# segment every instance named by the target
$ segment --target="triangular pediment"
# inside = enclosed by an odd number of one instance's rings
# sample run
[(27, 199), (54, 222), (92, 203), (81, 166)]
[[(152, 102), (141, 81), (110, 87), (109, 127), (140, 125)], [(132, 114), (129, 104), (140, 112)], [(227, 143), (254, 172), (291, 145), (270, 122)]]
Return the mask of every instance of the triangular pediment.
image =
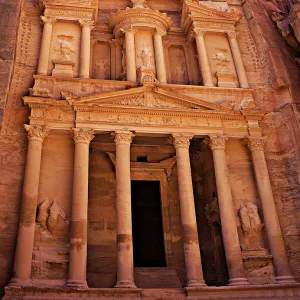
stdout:
[(225, 109), (218, 105), (177, 93), (156, 87), (151, 88), (147, 87), (139, 87), (121, 91), (98, 94), (68, 100), (69, 103), (75, 106), (85, 106), (118, 107), (154, 109), (175, 110), (200, 110), (198, 111), (209, 110), (222, 111)]

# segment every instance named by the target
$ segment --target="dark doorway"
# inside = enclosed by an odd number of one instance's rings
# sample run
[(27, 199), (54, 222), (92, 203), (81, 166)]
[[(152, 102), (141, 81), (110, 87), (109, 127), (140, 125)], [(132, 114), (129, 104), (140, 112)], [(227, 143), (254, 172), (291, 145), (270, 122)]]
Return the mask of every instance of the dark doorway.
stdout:
[(131, 181), (132, 199), (132, 215), (133, 239), (134, 267), (166, 267), (164, 245), (161, 208), (160, 191), (160, 181)]

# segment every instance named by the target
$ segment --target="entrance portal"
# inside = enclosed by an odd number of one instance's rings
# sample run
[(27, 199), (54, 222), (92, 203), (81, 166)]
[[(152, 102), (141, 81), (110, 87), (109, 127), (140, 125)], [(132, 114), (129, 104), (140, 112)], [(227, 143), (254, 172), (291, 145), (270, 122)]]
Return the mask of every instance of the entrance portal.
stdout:
[(166, 263), (164, 245), (162, 220), (160, 190), (160, 181), (131, 181), (132, 199), (132, 215), (133, 237), (133, 243), (134, 265), (136, 267), (166, 267)]

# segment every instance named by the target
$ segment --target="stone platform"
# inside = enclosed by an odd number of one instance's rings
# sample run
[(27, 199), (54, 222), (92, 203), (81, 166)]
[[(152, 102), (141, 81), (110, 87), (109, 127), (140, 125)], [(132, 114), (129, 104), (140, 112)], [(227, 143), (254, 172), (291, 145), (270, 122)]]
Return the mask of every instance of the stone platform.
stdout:
[(60, 287), (37, 287), (33, 286), (27, 287), (6, 287), (3, 300), (55, 300), (70, 299), (74, 300), (78, 299), (99, 300), (104, 300), (108, 299), (113, 300), (121, 299), (136, 300), (148, 299), (155, 300), (172, 300), (176, 299), (180, 300), (187, 299), (208, 300), (213, 299), (234, 300), (247, 299), (266, 300), (264, 299), (295, 300), (300, 299), (300, 284), (295, 284), (277, 285), (258, 285), (231, 287), (228, 286), (224, 287), (188, 288), (182, 289), (75, 289)]

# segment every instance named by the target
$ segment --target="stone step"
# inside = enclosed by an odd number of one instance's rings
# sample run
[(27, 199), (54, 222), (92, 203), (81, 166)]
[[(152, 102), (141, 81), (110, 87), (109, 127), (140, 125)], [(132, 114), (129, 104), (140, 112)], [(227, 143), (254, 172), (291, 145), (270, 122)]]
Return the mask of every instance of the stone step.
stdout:
[(135, 283), (138, 288), (149, 289), (154, 288), (158, 289), (163, 288), (182, 288), (182, 284), (175, 269), (165, 268), (135, 268)]

